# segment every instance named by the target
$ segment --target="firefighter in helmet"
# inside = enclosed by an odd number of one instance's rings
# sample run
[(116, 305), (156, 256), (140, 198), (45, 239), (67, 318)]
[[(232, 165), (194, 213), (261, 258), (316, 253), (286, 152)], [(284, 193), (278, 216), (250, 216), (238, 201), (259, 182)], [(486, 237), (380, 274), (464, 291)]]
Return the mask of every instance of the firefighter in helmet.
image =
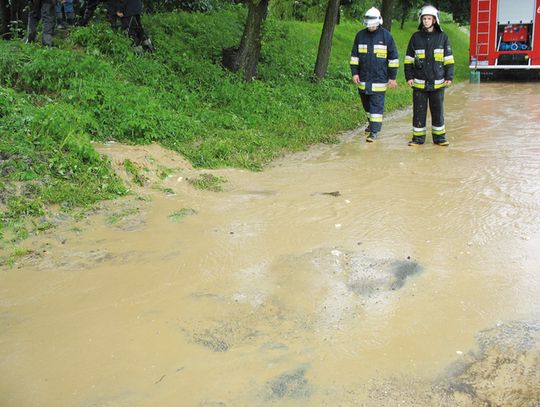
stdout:
[(454, 72), (454, 59), (450, 42), (446, 33), (443, 32), (440, 26), (438, 10), (434, 6), (426, 5), (420, 10), (419, 17), (420, 24), (417, 31), (413, 34), (409, 42), (404, 62), (405, 77), (409, 86), (413, 88), (413, 131), (412, 138), (409, 142), (410, 147), (424, 144), (427, 132), (426, 120), (428, 104), (431, 113), (432, 125), (432, 135), (433, 143), (442, 146), (448, 146), (444, 120), (444, 90), (452, 83)]
[(385, 93), (388, 87), (398, 86), (396, 80), (399, 64), (399, 59), (396, 45), (390, 32), (382, 27), (382, 18), (378, 9), (372, 7), (364, 14), (364, 24), (366, 28), (357, 33), (352, 48), (350, 64), (353, 82), (357, 85), (363, 108), (368, 116), (368, 125), (366, 129), (367, 136), (366, 141), (371, 142), (375, 141), (381, 129), (384, 109)]

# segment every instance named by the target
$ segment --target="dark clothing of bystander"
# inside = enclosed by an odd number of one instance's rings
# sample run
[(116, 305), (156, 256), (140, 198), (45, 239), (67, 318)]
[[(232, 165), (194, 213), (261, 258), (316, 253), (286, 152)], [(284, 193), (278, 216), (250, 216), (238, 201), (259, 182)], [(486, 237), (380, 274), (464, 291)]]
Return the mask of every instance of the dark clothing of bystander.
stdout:
[(56, 0), (34, 0), (30, 2), (30, 9), (28, 15), (27, 38), (26, 42), (29, 43), (35, 42), (37, 38), (37, 30), (40, 19), (43, 27), (42, 32), (42, 44), (45, 46), (52, 47), (52, 40), (55, 22), (55, 10)]

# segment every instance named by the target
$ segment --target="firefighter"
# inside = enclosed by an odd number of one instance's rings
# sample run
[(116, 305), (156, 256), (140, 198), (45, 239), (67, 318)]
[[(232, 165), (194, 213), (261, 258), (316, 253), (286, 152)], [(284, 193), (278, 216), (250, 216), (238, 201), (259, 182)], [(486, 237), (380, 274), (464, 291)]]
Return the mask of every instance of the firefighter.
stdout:
[(48, 47), (52, 47), (52, 41), (55, 22), (55, 8), (56, 0), (30, 0), (29, 5), (27, 35), (26, 43), (31, 43), (36, 41), (37, 35), (37, 28), (40, 20), (42, 20), (42, 44)]
[[(55, 7), (56, 19), (56, 24), (57, 28), (62, 29), (66, 27), (66, 24), (70, 26), (74, 24), (75, 20), (75, 16), (73, 0), (58, 0)], [(65, 14), (65, 20), (64, 17), (64, 12)]]
[(433, 143), (440, 146), (448, 146), (444, 120), (444, 96), (445, 88), (451, 85), (454, 73), (454, 59), (451, 46), (447, 34), (443, 32), (440, 26), (438, 10), (434, 6), (426, 5), (420, 10), (418, 31), (413, 34), (409, 42), (404, 62), (405, 77), (409, 86), (413, 88), (413, 117), (412, 124), (413, 128), (412, 139), (408, 142), (409, 146), (416, 146), (424, 144), (427, 132), (426, 123), (427, 109), (429, 104), (432, 122), (432, 135)]
[(142, 26), (141, 20), (142, 6), (141, 0), (115, 0), (116, 8), (116, 15), (120, 17), (122, 30), (126, 32), (133, 41), (136, 47), (139, 47), (146, 51), (151, 53), (156, 52), (150, 39), (146, 34)]
[(396, 79), (399, 65), (398, 51), (393, 38), (389, 31), (382, 27), (382, 18), (378, 9), (372, 7), (364, 14), (364, 24), (366, 28), (357, 33), (352, 48), (350, 65), (352, 76), (352, 81), (357, 85), (362, 105), (368, 117), (368, 125), (366, 129), (367, 136), (366, 141), (371, 142), (375, 141), (381, 129), (384, 111), (385, 93), (388, 87), (397, 87)]
[(116, 9), (116, 0), (85, 0), (84, 4), (81, 8), (81, 17), (77, 25), (82, 26), (87, 26), (89, 22), (92, 18), (99, 4), (103, 2), (107, 2), (107, 19), (109, 22), (113, 31), (117, 31), (117, 17), (115, 7)]

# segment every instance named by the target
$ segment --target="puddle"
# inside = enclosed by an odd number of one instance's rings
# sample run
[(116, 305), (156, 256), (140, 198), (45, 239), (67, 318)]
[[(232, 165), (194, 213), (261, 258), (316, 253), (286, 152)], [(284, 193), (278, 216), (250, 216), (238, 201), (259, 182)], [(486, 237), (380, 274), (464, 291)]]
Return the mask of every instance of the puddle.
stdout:
[[(447, 93), (446, 106), (450, 146), (443, 148), (429, 144), (409, 149), (410, 110), (387, 117), (379, 141), (366, 145), (362, 129), (345, 135), (340, 146), (321, 146), (278, 160), (261, 174), (238, 170), (197, 171), (179, 157), (156, 146), (100, 146), (120, 171), (127, 158), (145, 173), (144, 187), (132, 183), (132, 197), (102, 204), (79, 223), (62, 218), (58, 227), (24, 243), (33, 252), (0, 274), (0, 406), (151, 406), (300, 406), (355, 405), (378, 406), (540, 406), (539, 382), (540, 230), (540, 84), (488, 84), (455, 86)], [(222, 192), (197, 190), (185, 180), (207, 172), (227, 179)]]

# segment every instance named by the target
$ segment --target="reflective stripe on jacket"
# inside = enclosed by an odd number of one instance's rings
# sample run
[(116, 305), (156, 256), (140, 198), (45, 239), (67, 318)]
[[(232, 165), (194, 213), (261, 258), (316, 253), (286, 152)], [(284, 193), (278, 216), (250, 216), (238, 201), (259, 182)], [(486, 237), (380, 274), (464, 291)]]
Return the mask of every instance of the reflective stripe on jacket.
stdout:
[(439, 89), (443, 87), (446, 80), (453, 80), (454, 70), (454, 59), (450, 43), (447, 34), (436, 29), (432, 33), (422, 30), (415, 32), (410, 39), (404, 61), (404, 67), (405, 77), (407, 81), (414, 80), (413, 87), (429, 91)]
[(362, 82), (359, 86), (360, 91), (368, 93), (375, 92), (384, 92), (389, 79), (396, 79), (399, 66), (399, 58), (397, 48), (391, 33), (382, 27), (372, 32), (367, 29), (359, 31), (356, 35), (351, 53), (350, 67), (353, 76), (358, 74)]

